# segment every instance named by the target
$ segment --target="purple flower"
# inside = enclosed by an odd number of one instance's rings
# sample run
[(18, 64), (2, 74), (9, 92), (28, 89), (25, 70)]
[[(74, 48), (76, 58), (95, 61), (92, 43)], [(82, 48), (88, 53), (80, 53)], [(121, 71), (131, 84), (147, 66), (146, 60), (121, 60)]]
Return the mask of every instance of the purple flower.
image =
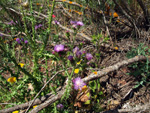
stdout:
[(58, 110), (62, 110), (64, 108), (63, 104), (58, 104), (57, 107)]
[(81, 52), (84, 54), (87, 52), (85, 51)]
[(59, 25), (61, 23), (59, 22), (55, 20), (56, 21), (54, 21), (56, 25)]
[(23, 37), (22, 39), (21, 37), (21, 41), (24, 41)]
[(83, 22), (79, 21), (76, 23), (78, 26), (83, 26), (84, 25)]
[(88, 54), (87, 52), (86, 57), (87, 60), (91, 60), (93, 57), (89, 52)]
[(16, 25), (15, 24), (12, 19), (9, 23), (6, 24), (10, 25), (14, 25), (12, 24)]
[(84, 25), (83, 22), (79, 21), (70, 21), (70, 24), (73, 25), (74, 29), (75, 28), (78, 26), (83, 26)]
[(73, 50), (73, 53), (76, 54), (79, 50), (78, 46), (77, 48), (76, 46)]
[(82, 79), (79, 77), (78, 77), (76, 78), (72, 81), (74, 86), (75, 91), (76, 90), (80, 89), (81, 90), (84, 85), (85, 87), (86, 83), (84, 83)]
[(42, 27), (42, 24), (39, 24), (38, 26), (39, 28)]
[(64, 50), (64, 45), (60, 44), (59, 45), (55, 45), (54, 50), (56, 52), (60, 52)]
[(26, 44), (29, 42), (26, 40), (23, 42)]
[(79, 58), (82, 54), (82, 52), (81, 51), (77, 51), (76, 54), (77, 57)]
[(73, 56), (69, 55), (71, 56), (68, 56), (68, 60), (72, 61), (73, 60)]
[(36, 30), (41, 27), (42, 27), (42, 24), (37, 25), (35, 26), (35, 30)]
[(1, 33), (0, 36), (3, 36)]
[(36, 31), (38, 29), (38, 25), (36, 25), (35, 28)]
[(55, 51), (52, 51), (52, 54), (55, 54)]
[(70, 24), (74, 25), (72, 24), (77, 24), (77, 21), (72, 21), (71, 19)]
[(19, 45), (21, 43), (20, 38), (16, 38), (16, 40), (18, 43)]

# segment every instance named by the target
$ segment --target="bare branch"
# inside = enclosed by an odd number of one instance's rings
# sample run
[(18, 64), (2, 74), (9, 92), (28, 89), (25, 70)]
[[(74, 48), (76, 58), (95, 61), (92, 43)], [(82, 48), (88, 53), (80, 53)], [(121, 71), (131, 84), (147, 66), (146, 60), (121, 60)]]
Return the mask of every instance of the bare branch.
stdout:
[(146, 112), (150, 111), (150, 102), (144, 105), (137, 105), (136, 107), (127, 109), (118, 109), (118, 111), (119, 113), (128, 112), (137, 113), (138, 112), (139, 113), (144, 112), (148, 111)]
[[(93, 73), (88, 76), (84, 78), (83, 79), (84, 82), (86, 82), (100, 78), (104, 76), (105, 75), (109, 74), (109, 73), (117, 70), (123, 66), (131, 64), (138, 61), (144, 60), (148, 59), (144, 56), (134, 56), (136, 57), (126, 60), (125, 60), (116, 64), (112, 66), (110, 66), (102, 70), (97, 72), (97, 75), (96, 75)], [(46, 101), (42, 104), (37, 107), (29, 112), (30, 113), (36, 113), (38, 112), (49, 105), (58, 100), (61, 98), (65, 91), (66, 90), (64, 89), (59, 92), (58, 93), (55, 97), (50, 99)], [(148, 58), (150, 61), (150, 56)], [(65, 86), (63, 87), (65, 88)]]
[[(102, 70), (97, 72), (97, 75), (96, 75), (93, 73), (88, 76), (84, 78), (83, 77), (83, 81), (87, 82), (93, 80), (100, 78), (103, 76), (115, 71), (116, 71), (123, 66), (131, 64), (138, 61), (144, 60), (148, 59), (144, 56), (134, 56), (136, 57), (126, 60), (125, 60), (116, 64), (112, 66), (110, 66), (106, 68), (105, 68)], [(150, 56), (148, 58), (150, 61)]]

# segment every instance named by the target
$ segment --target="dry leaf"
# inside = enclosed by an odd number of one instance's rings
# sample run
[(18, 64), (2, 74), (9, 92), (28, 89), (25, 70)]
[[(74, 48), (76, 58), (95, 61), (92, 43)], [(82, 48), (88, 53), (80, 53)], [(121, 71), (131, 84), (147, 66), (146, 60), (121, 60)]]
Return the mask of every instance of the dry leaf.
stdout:
[(85, 90), (86, 89), (78, 91), (78, 93), (76, 97), (76, 101), (74, 105), (75, 106), (81, 107), (82, 103), (84, 103), (88, 101), (89, 99), (90, 101), (90, 97), (91, 97), (89, 88), (88, 88)]

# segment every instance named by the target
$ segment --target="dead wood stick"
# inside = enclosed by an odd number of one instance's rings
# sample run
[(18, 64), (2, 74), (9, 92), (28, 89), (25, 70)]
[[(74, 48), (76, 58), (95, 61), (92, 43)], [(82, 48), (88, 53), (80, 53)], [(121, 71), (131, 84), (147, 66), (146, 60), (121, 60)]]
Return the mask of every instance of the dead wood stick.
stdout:
[[(19, 105), (16, 105), (16, 106), (9, 108), (0, 110), (0, 113), (8, 113), (12, 112), (16, 110), (20, 110), (25, 109), (29, 106), (29, 104), (33, 102), (33, 100), (30, 101)], [(32, 105), (32, 106), (40, 104), (46, 100), (48, 100), (46, 99), (52, 96), (53, 96), (52, 93), (50, 93), (40, 98), (37, 98)]]
[[(83, 78), (83, 81), (86, 82), (100, 78), (104, 76), (105, 75), (109, 74), (109, 73), (117, 70), (123, 66), (131, 64), (135, 62), (142, 61), (142, 60), (146, 60), (148, 59), (144, 56), (134, 56), (136, 57), (126, 60), (125, 60), (114, 65), (103, 69), (103, 70), (97, 72), (97, 75), (96, 75), (93, 73), (88, 76), (89, 77)], [(36, 99), (34, 103), (33, 104), (33, 105), (42, 104), (40, 105), (36, 108), (31, 111), (31, 113), (35, 113), (41, 110), (49, 105), (54, 102), (60, 99), (64, 93), (65, 91), (65, 89), (62, 89), (62, 90), (58, 92), (56, 96), (49, 94), (46, 95), (40, 99)], [(17, 106), (2, 110), (0, 110), (0, 113), (6, 113), (21, 109), (26, 109), (33, 100), (32, 101), (19, 105), (17, 105)], [(150, 61), (150, 56), (148, 58)], [(51, 98), (49, 97), (52, 96)], [(50, 99), (47, 99), (48, 98)], [(45, 103), (42, 103), (43, 102)]]
[(131, 113), (140, 112), (138, 113), (146, 111), (150, 111), (150, 102), (144, 105), (137, 105), (136, 107), (127, 109), (118, 109), (118, 112), (122, 113), (123, 112), (133, 112)]
[[(112, 66), (110, 66), (102, 70), (97, 72), (97, 75), (93, 73), (86, 77), (82, 79), (85, 83), (86, 82), (100, 78), (104, 76), (105, 75), (109, 74), (109, 73), (117, 70), (123, 66), (131, 64), (138, 61), (144, 60), (148, 59), (144, 56), (134, 56), (136, 57), (126, 60), (125, 60), (116, 64)], [(65, 91), (65, 89), (64, 89), (57, 94), (57, 95), (50, 99), (49, 99), (34, 109), (29, 112), (30, 113), (36, 113), (38, 112), (49, 105), (58, 100), (62, 97)], [(148, 58), (150, 61), (150, 56)]]
[(52, 79), (59, 73), (64, 71), (65, 70), (60, 70), (62, 71), (59, 71), (50, 78), (44, 85), (41, 89), (36, 95), (33, 100), (30, 104), (25, 113), (27, 113), (27, 112), (30, 108), (36, 99), (43, 90)]
[(16, 37), (20, 35), (21, 34), (25, 35), (25, 33), (21, 32), (23, 33), (20, 32), (14, 35), (11, 35), (0, 32), (1, 35), (8, 37)]
[[(83, 81), (87, 82), (93, 80), (100, 78), (103, 76), (115, 71), (116, 71), (123, 66), (125, 66), (133, 63), (136, 62), (143, 60), (144, 60), (148, 59), (144, 56), (134, 56), (136, 57), (126, 60), (122, 61), (116, 64), (103, 69), (102, 70), (97, 72), (97, 74), (95, 74), (93, 73), (88, 76), (84, 78), (83, 77)], [(149, 61), (150, 60), (150, 56), (148, 56)]]

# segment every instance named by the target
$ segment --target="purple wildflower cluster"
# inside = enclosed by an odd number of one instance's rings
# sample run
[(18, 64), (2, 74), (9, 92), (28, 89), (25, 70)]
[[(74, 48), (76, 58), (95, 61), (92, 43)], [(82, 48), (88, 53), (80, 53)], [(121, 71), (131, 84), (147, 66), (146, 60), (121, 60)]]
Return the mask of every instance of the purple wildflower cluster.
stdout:
[(84, 25), (83, 22), (79, 21), (70, 21), (70, 25), (71, 24), (73, 28), (76, 28)]
[(21, 38), (16, 38), (16, 42), (17, 40), (18, 44), (21, 44), (21, 42), (24, 42), (26, 45), (28, 42), (26, 39), (25, 42), (23, 38), (19, 39)]
[(62, 110), (64, 108), (63, 104), (59, 104), (56, 106), (58, 110)]
[(56, 20), (54, 21), (57, 26), (58, 24), (59, 26), (60, 22)]
[[(80, 58), (82, 54), (85, 54), (85, 51), (81, 52), (78, 47), (75, 47), (73, 50), (73, 54), (78, 58)], [(87, 52), (85, 56), (88, 61), (89, 61), (93, 58), (92, 54), (88, 53)], [(71, 60), (69, 61), (73, 60), (73, 56), (71, 55), (69, 55), (68, 58), (68, 60)]]
[(60, 44), (58, 46), (57, 44), (54, 48), (54, 51), (58, 53), (59, 52), (64, 51), (65, 47), (64, 49), (64, 45)]
[(74, 87), (75, 90), (81, 90), (83, 86), (87, 85), (85, 84), (87, 83), (84, 83), (82, 79), (79, 77), (76, 78), (72, 80)]
[(37, 25), (35, 26), (35, 30), (36, 30), (41, 27), (42, 27), (42, 24)]

